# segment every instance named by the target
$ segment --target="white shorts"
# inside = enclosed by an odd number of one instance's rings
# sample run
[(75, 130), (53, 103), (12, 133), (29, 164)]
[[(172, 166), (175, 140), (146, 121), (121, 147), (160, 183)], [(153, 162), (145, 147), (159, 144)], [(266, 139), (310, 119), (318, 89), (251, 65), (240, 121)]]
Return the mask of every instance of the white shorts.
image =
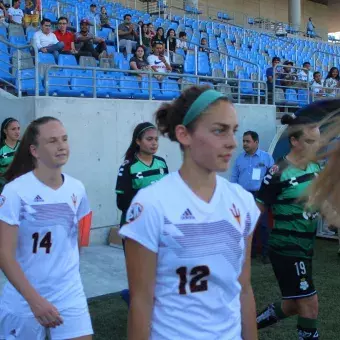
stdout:
[[(16, 316), (5, 311), (0, 311), (0, 339), (9, 340), (45, 340), (47, 333), (46, 329), (38, 323), (38, 321), (33, 317), (28, 317)], [(88, 309), (79, 311), (79, 309), (69, 309), (63, 311), (60, 313), (63, 319), (63, 324), (55, 328), (50, 328), (49, 331), (51, 340), (66, 340), (93, 334), (91, 319)]]

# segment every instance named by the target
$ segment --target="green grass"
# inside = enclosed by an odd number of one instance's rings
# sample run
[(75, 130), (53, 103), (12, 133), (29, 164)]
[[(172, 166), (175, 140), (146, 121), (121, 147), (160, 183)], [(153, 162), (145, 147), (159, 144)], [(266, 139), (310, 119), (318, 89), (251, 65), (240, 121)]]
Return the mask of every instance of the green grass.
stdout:
[[(331, 340), (340, 338), (340, 324), (339, 320), (340, 304), (340, 259), (337, 255), (337, 243), (323, 240), (317, 240), (316, 251), (314, 265), (314, 274), (315, 284), (319, 293), (319, 307), (320, 311), (319, 320), (319, 331), (320, 335), (323, 340)], [(125, 304), (121, 299), (118, 294), (113, 294), (107, 296), (91, 300), (89, 304), (95, 333), (94, 340), (126, 340), (126, 330), (127, 308)], [(272, 270), (271, 265), (263, 265), (260, 261), (253, 261), (252, 277), (253, 287), (257, 304), (257, 309), (261, 310), (269, 303), (279, 299), (280, 293)], [(296, 324), (296, 318), (294, 317), (283, 321), (277, 325), (260, 331), (259, 336), (260, 340), (292, 340), (297, 339)]]

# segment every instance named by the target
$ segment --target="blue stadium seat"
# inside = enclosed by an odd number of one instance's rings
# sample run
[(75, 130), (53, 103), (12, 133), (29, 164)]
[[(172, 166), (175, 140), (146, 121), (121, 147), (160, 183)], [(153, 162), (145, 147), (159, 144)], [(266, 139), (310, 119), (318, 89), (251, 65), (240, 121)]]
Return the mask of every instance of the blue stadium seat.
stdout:
[(71, 94), (71, 90), (69, 86), (70, 79), (68, 75), (61, 71), (49, 71), (49, 91), (48, 91), (50, 96), (70, 96)]
[(53, 55), (49, 53), (43, 53), (39, 52), (38, 56), (38, 60), (40, 64), (55, 64), (55, 59)]
[(65, 66), (78, 66), (77, 60), (76, 59), (74, 55), (68, 55), (60, 54), (58, 60), (58, 65)]
[(184, 66), (184, 73), (189, 74), (194, 74), (195, 72), (195, 59), (194, 55), (188, 54), (185, 59)]
[(0, 36), (6, 39), (7, 39), (7, 31), (6, 27), (2, 26), (0, 26)]
[(298, 98), (299, 106), (304, 106), (308, 104), (308, 91), (305, 89), (299, 89), (298, 92)]
[(118, 84), (116, 79), (113, 76), (113, 74), (101, 74), (97, 75), (97, 80), (96, 84), (97, 88), (97, 97), (102, 98), (120, 98), (120, 92), (118, 88)]
[(179, 86), (177, 82), (177, 81), (168, 79), (170, 80), (166, 80), (161, 83), (161, 94), (158, 98), (158, 99), (165, 100), (172, 100), (178, 97), (179, 97), (180, 93)]
[(251, 82), (240, 81), (240, 93), (246, 95), (253, 95), (257, 93), (253, 88), (253, 83)]
[(0, 62), (0, 83), (2, 78), (4, 80), (11, 83), (14, 82), (14, 78), (10, 72), (10, 65), (4, 62)]
[[(23, 70), (20, 70), (20, 74), (21, 82), (20, 80), (21, 91), (23, 92), (27, 92), (28, 95), (33, 96), (35, 95), (36, 82), (35, 81), (35, 69), (27, 69)], [(42, 84), (42, 79), (43, 78), (39, 77), (39, 95), (44, 95), (45, 91)], [(17, 72), (15, 82), (16, 87), (18, 90), (19, 86), (18, 75), (18, 70)]]
[(57, 20), (56, 15), (52, 12), (46, 12), (43, 14), (44, 18), (51, 20), (52, 22), (56, 22)]
[(121, 78), (120, 79), (119, 83), (120, 87), (121, 97), (119, 98), (125, 98), (125, 97), (137, 99), (147, 99), (148, 97), (142, 92), (141, 87), (137, 78), (138, 77), (129, 76), (125, 76)]
[(286, 89), (285, 92), (285, 97), (287, 106), (294, 106), (298, 105), (298, 99), (297, 94), (295, 89)]
[(6, 44), (0, 42), (0, 51), (7, 52), (8, 54), (8, 48)]
[(83, 76), (85, 77), (79, 77), (80, 75), (79, 74), (75, 76), (71, 77), (71, 81), (70, 85), (72, 94), (73, 96), (88, 97), (93, 97), (93, 90), (94, 92), (93, 85), (93, 81), (90, 77), (89, 79), (90, 74), (88, 74), (84, 73)]

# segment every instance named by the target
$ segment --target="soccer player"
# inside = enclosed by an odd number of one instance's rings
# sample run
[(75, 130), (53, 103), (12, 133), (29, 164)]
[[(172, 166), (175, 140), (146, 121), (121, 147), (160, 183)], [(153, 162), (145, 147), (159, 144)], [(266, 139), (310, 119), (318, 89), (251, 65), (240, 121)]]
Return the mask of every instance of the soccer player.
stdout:
[(308, 155), (313, 154), (319, 145), (320, 133), (318, 126), (307, 117), (283, 115), (281, 124), (288, 124), (288, 136), (291, 149), (289, 153), (269, 170), (265, 176), (257, 197), (258, 204), (261, 209), (265, 206), (272, 206), (274, 221), (274, 227), (271, 233), (269, 243), (269, 257), (282, 294), (282, 301), (271, 304), (257, 317), (258, 329), (263, 328), (271, 325), (284, 318), (294, 315), (298, 315), (297, 327), (299, 340), (318, 339), (317, 323), (318, 311), (318, 297), (314, 286), (312, 274), (312, 260), (314, 244), (316, 233), (318, 212), (305, 210), (305, 202), (300, 200), (313, 179), (320, 173), (320, 165), (309, 161)]
[(6, 170), (12, 161), (13, 161), (14, 155), (20, 143), (19, 141), (20, 133), (20, 126), (19, 122), (15, 118), (9, 117), (4, 120), (1, 125), (0, 144), (0, 173), (3, 174)]
[[(117, 201), (117, 206), (122, 212), (121, 221), (120, 226), (124, 225), (126, 222), (126, 214), (133, 198), (139, 190), (159, 180), (168, 173), (168, 169), (165, 159), (155, 155), (158, 149), (158, 133), (156, 128), (152, 123), (146, 122), (142, 123), (138, 124), (134, 130), (131, 143), (125, 155), (125, 160), (119, 170), (116, 187)], [(129, 290), (125, 289), (121, 292), (121, 297), (129, 306), (130, 300)], [(125, 243), (123, 239), (123, 247), (125, 251)]]
[(54, 117), (42, 117), (30, 123), (23, 137), (14, 159), (5, 176), (7, 183), (0, 198), (0, 268), (9, 280), (4, 289), (0, 303), (0, 328), (6, 339), (27, 340), (45, 340), (45, 335), (49, 332), (52, 340), (68, 339), (91, 340), (93, 331), (79, 270), (78, 225), (91, 212), (83, 183), (61, 172), (62, 167), (68, 161), (69, 149), (66, 131), (61, 122)]
[(121, 228), (120, 233), (126, 240), (126, 260), (131, 299), (128, 324), (128, 339), (171, 340), (175, 339), (198, 340), (214, 339), (257, 340), (254, 297), (250, 281), (250, 259), (252, 234), (260, 214), (252, 195), (236, 184), (231, 184), (216, 173), (226, 171), (236, 145), (235, 134), (238, 124), (234, 106), (227, 98), (217, 91), (204, 87), (194, 87), (185, 90), (174, 102), (163, 104), (156, 113), (157, 125), (162, 134), (179, 143), (183, 153), (183, 163), (179, 171), (170, 174), (155, 184), (139, 191), (127, 212), (127, 224)]

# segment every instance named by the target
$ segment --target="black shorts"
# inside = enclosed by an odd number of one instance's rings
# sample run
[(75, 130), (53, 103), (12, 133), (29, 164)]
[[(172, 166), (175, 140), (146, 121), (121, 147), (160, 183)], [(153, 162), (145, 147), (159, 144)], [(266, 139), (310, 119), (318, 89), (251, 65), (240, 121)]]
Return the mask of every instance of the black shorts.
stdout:
[(313, 260), (299, 257), (284, 256), (270, 250), (269, 255), (275, 275), (279, 285), (283, 299), (296, 299), (308, 297), (315, 295), (317, 293), (315, 289), (312, 277), (312, 261)]

